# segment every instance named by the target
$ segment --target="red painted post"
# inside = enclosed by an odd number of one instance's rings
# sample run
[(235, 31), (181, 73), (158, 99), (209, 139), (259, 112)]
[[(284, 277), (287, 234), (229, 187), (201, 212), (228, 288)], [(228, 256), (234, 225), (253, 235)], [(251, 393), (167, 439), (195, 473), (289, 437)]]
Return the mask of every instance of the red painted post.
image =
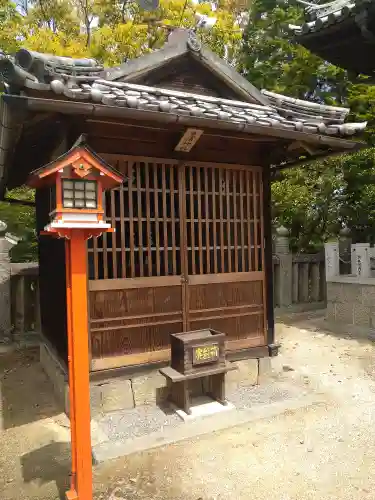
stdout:
[[(70, 268), (71, 324), (71, 332), (69, 346), (69, 373), (71, 377), (69, 385), (71, 394), (70, 399), (72, 406), (70, 411), (72, 454), (72, 479), (71, 488), (66, 495), (67, 500), (92, 500), (92, 461), (90, 419), (89, 353), (88, 318), (87, 310), (88, 304), (86, 248), (85, 231), (76, 229), (70, 232), (71, 236), (66, 247), (69, 251), (68, 263)], [(68, 308), (68, 323), (69, 321), (69, 306)], [(69, 296), (69, 289), (66, 294)]]

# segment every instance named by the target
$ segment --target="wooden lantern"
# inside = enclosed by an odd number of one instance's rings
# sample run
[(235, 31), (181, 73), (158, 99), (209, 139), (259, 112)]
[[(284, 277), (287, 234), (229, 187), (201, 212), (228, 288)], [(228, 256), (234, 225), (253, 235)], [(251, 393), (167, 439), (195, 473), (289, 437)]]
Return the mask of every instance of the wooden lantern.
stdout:
[(75, 228), (79, 229), (94, 228), (104, 231), (110, 229), (110, 225), (104, 221), (103, 192), (123, 182), (123, 176), (109, 165), (88, 146), (81, 141), (69, 151), (50, 163), (31, 173), (28, 185), (37, 188), (48, 186), (51, 191), (50, 202), (50, 223), (45, 227), (46, 232), (64, 228), (68, 229)]
[(105, 232), (114, 230), (104, 219), (103, 192), (123, 182), (123, 176), (105, 162), (80, 138), (71, 150), (45, 166), (31, 173), (28, 185), (37, 188), (46, 188), (51, 190), (50, 220), (42, 234), (65, 238), (66, 259), (65, 263), (66, 273), (67, 323), (68, 347), (69, 386), (71, 434), (71, 452), (72, 460), (70, 489), (66, 493), (66, 500), (92, 500), (92, 467), (90, 421), (89, 364), (89, 357), (87, 281), (87, 239), (98, 236)]

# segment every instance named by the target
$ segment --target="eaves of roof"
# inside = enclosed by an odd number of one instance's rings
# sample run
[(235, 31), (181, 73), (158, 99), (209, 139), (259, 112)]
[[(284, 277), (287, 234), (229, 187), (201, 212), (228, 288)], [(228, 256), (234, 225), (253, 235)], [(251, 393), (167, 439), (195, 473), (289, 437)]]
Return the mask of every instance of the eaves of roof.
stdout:
[(22, 96), (2, 95), (3, 100), (16, 108), (36, 112), (55, 112), (68, 115), (81, 115), (102, 118), (118, 118), (160, 122), (171, 124), (176, 123), (187, 126), (213, 129), (232, 130), (238, 132), (295, 140), (307, 143), (321, 145), (343, 151), (354, 151), (363, 147), (363, 143), (338, 137), (316, 133), (312, 133), (307, 130), (298, 130), (294, 127), (278, 128), (268, 120), (234, 120), (218, 119), (216, 115), (207, 116), (194, 116), (189, 113), (181, 114), (173, 110), (160, 112), (155, 109), (137, 109), (125, 106), (116, 106), (91, 102), (45, 99)]
[(15, 113), (10, 107), (6, 100), (0, 98), (0, 199), (3, 199), (5, 187), (5, 179), (7, 170), (7, 166), (11, 160), (14, 148), (21, 133), (22, 127), (22, 120), (19, 115), (19, 113)]
[[(310, 103), (263, 91), (269, 105), (267, 106), (258, 104), (178, 91), (123, 82), (116, 82), (99, 79), (91, 83), (83, 83), (73, 86), (64, 85), (60, 80), (55, 80), (48, 84), (27, 80), (24, 87), (36, 90), (51, 91), (51, 99), (55, 95), (75, 101), (86, 101), (123, 108), (129, 108), (135, 111), (145, 110), (167, 114), (174, 113), (178, 115), (212, 119), (218, 122), (232, 122), (236, 124), (246, 123), (259, 125), (272, 128), (276, 131), (286, 130), (341, 137), (351, 136), (365, 129), (367, 123), (344, 123), (344, 118), (347, 113), (347, 108), (337, 108)], [(270, 99), (281, 103), (284, 109), (271, 104)], [(319, 110), (320, 114), (315, 113)]]
[(297, 37), (320, 31), (328, 27), (341, 22), (350, 17), (360, 13), (368, 7), (374, 0), (339, 0), (322, 5), (318, 5), (314, 8), (309, 7), (306, 11), (311, 20), (300, 25), (289, 24), (289, 28)]

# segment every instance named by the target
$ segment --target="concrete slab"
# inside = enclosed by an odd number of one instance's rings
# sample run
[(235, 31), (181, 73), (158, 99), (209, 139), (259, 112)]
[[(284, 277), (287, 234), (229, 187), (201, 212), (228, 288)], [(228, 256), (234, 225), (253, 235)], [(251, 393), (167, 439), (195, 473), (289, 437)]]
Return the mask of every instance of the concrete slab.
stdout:
[(235, 406), (230, 403), (224, 405), (208, 397), (202, 396), (194, 398), (190, 407), (191, 414), (186, 413), (184, 410), (176, 408), (175, 409), (176, 414), (184, 421), (189, 421), (209, 416), (218, 414), (226, 411), (235, 409)]
[(124, 439), (114, 439), (100, 443), (93, 447), (93, 458), (95, 463), (105, 462), (105, 461), (162, 446), (193, 438), (247, 423), (261, 419), (273, 417), (283, 413), (296, 410), (316, 404), (324, 403), (325, 399), (320, 395), (311, 395), (307, 393), (301, 395), (295, 398), (262, 405), (256, 405), (252, 408), (237, 409), (202, 418), (183, 422), (179, 418), (177, 424), (166, 426), (158, 430), (138, 437), (130, 436)]

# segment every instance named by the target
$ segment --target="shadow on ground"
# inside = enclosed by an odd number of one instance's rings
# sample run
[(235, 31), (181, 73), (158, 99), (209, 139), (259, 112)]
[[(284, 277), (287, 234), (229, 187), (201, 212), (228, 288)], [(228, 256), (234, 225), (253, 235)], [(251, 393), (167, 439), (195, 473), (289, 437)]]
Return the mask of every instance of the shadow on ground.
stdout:
[(51, 384), (42, 370), (39, 361), (39, 348), (31, 348), (0, 355), (0, 389), (2, 416), (1, 414), (3, 430), (16, 427), (57, 415), (60, 411), (53, 396)]
[(339, 324), (327, 321), (325, 318), (325, 310), (308, 313), (293, 313), (295, 314), (282, 313), (277, 316), (277, 321), (287, 326), (303, 329), (307, 331), (323, 333), (341, 339), (354, 339), (360, 343), (366, 344), (370, 341), (374, 342), (375, 340), (373, 331), (363, 329), (359, 329), (351, 332), (352, 325)]
[(41, 485), (51, 482), (55, 482), (61, 500), (65, 500), (65, 493), (69, 488), (70, 460), (70, 447), (69, 443), (62, 443), (54, 442), (22, 456), (21, 463), (23, 479), (25, 483), (36, 481)]

